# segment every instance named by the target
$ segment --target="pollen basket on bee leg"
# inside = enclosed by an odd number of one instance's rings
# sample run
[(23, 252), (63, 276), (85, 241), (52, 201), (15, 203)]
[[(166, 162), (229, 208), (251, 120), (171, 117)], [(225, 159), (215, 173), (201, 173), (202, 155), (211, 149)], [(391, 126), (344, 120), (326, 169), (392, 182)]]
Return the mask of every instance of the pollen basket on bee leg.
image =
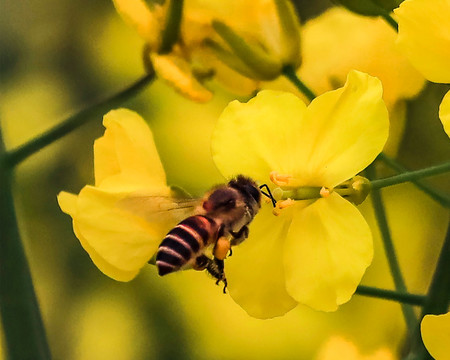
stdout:
[(231, 247), (230, 241), (225, 237), (222, 237), (218, 239), (216, 244), (214, 248), (214, 255), (217, 259), (222, 260), (224, 260), (227, 256), (228, 252), (230, 251)]

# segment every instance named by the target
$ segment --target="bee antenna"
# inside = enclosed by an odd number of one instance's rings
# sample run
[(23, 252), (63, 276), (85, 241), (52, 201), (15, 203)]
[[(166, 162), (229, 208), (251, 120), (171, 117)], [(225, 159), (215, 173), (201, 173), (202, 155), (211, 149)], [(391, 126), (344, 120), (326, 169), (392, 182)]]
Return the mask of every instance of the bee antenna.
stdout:
[[(273, 196), (267, 184), (262, 184), (264, 185), (260, 185), (259, 188), (262, 194), (269, 198), (271, 201), (273, 205), (273, 207), (276, 207), (276, 201)], [(266, 188), (267, 189), (267, 193), (262, 190), (264, 188)]]

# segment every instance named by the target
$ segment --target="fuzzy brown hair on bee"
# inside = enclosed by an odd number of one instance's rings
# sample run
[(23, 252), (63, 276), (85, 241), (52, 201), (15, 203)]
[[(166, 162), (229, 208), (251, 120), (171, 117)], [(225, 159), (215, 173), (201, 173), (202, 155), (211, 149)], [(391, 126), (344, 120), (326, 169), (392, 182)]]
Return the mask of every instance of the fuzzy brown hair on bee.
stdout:
[[(227, 284), (224, 268), (224, 260), (232, 246), (242, 243), (249, 236), (249, 230), (248, 226), (258, 212), (261, 206), (261, 192), (255, 181), (242, 175), (238, 175), (226, 184), (217, 186), (206, 193), (193, 216), (189, 216), (169, 231), (161, 243), (156, 256), (156, 265), (161, 276), (186, 268), (191, 267), (197, 270), (207, 270), (213, 277), (217, 279), (216, 284), (223, 282), (225, 291)], [(205, 255), (205, 250), (209, 247), (213, 247), (213, 259)]]

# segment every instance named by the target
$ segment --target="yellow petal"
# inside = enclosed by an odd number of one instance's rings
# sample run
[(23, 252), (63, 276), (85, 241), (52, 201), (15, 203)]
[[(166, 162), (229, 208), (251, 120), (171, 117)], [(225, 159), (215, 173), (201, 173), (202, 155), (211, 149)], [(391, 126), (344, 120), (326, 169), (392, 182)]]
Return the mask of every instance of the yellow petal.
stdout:
[(320, 199), (303, 209), (296, 209), (287, 236), (284, 249), (284, 266), (288, 292), (294, 299), (317, 310), (328, 311), (333, 311), (351, 298), (365, 271), (371, 262), (373, 254), (372, 236), (368, 225), (356, 207), (333, 192), (328, 198)]
[(114, 135), (110, 129), (110, 131), (106, 130), (103, 136), (94, 141), (94, 162), (95, 184), (98, 186), (107, 178), (121, 173), (121, 169), (118, 160), (116, 152)]
[(422, 339), (429, 353), (437, 360), (450, 360), (450, 313), (442, 315), (427, 315), (422, 319), (421, 327)]
[(225, 65), (221, 62), (215, 60), (215, 64), (214, 71), (215, 71), (214, 78), (218, 81), (220, 85), (237, 95), (242, 96), (249, 96), (254, 93), (260, 88), (260, 82), (246, 77), (240, 74), (229, 67)]
[(381, 83), (378, 79), (357, 71), (351, 71), (344, 87), (321, 95), (310, 103), (300, 131), (296, 132), (298, 145), (296, 149), (296, 153), (292, 155), (298, 163), (294, 176), (307, 185), (315, 185), (332, 187), (350, 178), (368, 166), (382, 150), (388, 136), (389, 124), (388, 113), (382, 98), (382, 88)]
[(302, 46), (303, 62), (299, 72), (300, 78), (314, 90), (316, 94), (321, 94), (327, 91), (335, 89), (345, 83), (348, 72), (353, 69), (367, 73), (380, 79), (383, 85), (383, 97), (389, 107), (401, 99), (413, 97), (420, 91), (424, 83), (424, 78), (411, 64), (407, 58), (399, 51), (395, 43), (397, 34), (383, 19), (357, 15), (340, 6), (329, 9), (319, 16), (307, 22), (302, 28)]
[(162, 55), (152, 54), (151, 57), (153, 66), (156, 74), (167, 82), (177, 91), (189, 99), (199, 102), (206, 102), (212, 99), (212, 93), (201, 84), (194, 76), (191, 70), (190, 64), (180, 56), (174, 55), (176, 54)]
[(138, 33), (150, 46), (150, 47), (156, 51), (159, 45), (161, 28), (158, 11), (161, 10), (155, 8), (154, 11), (150, 11), (145, 2), (141, 0), (113, 0), (116, 9), (126, 23), (135, 28)]
[(389, 136), (387, 141), (383, 149), (384, 153), (394, 158), (397, 158), (397, 153), (401, 145), (407, 122), (407, 102), (404, 100), (400, 100), (388, 107), (389, 115), (389, 120), (390, 124), (389, 131)]
[(431, 4), (429, 0), (406, 0), (394, 11), (398, 19), (399, 29), (397, 42), (400, 48), (409, 59), (414, 66), (430, 81), (442, 83), (450, 83), (450, 68), (448, 65), (450, 62), (450, 2), (447, 0), (435, 0)]
[(58, 203), (62, 211), (72, 217), (76, 214), (77, 210), (77, 196), (73, 194), (69, 193), (63, 191), (59, 193), (57, 197)]
[(106, 128), (105, 135), (96, 141), (94, 145), (94, 158), (96, 185), (101, 185), (104, 180), (111, 176), (125, 173), (128, 177), (133, 178), (135, 182), (140, 182), (145, 187), (160, 187), (166, 185), (166, 177), (150, 129), (143, 119), (135, 112), (125, 109), (111, 110), (104, 116), (103, 123)]
[(306, 105), (298, 98), (291, 93), (266, 90), (258, 93), (258, 95), (247, 103), (231, 102), (222, 113), (216, 125), (212, 138), (212, 153), (216, 165), (224, 176), (229, 177), (242, 173), (262, 182), (269, 182), (269, 172), (276, 170), (282, 173), (292, 174), (296, 167), (297, 161), (293, 152), (299, 140), (300, 125), (305, 115)]
[(265, 319), (283, 315), (296, 306), (296, 302), (286, 292), (282, 261), (282, 250), (290, 217), (275, 217), (272, 213), (272, 208), (268, 205), (263, 207), (250, 226), (250, 236), (245, 242), (233, 249), (233, 255), (225, 261), (225, 271), (228, 282), (228, 290), (234, 301), (238, 304), (250, 315), (257, 318)]
[(61, 208), (72, 216), (79, 238), (87, 251), (93, 249), (95, 253), (91, 257), (95, 258), (97, 255), (114, 268), (130, 273), (135, 272), (142, 268), (153, 255), (168, 229), (165, 223), (154, 222), (150, 224), (141, 218), (122, 209), (116, 204), (127, 195), (126, 194), (103, 191), (91, 186), (86, 186), (82, 190), (76, 200), (76, 207), (73, 198), (68, 203), (66, 195), (61, 198)]
[(254, 93), (258, 89), (260, 88), (260, 82), (244, 76), (230, 67), (226, 65), (216, 57), (211, 49), (202, 49), (201, 51), (197, 51), (198, 58), (198, 62), (204, 66), (206, 65), (215, 72), (213, 79), (217, 81), (223, 87), (237, 95), (242, 96), (249, 96)]
[(450, 91), (448, 92), (447, 92), (443, 99), (439, 108), (439, 116), (444, 128), (444, 130), (450, 138)]
[(77, 212), (77, 196), (66, 192), (61, 192), (58, 196), (58, 203), (62, 210), (73, 218), (73, 227), (75, 235), (79, 240), (82, 246), (89, 255), (94, 264), (106, 275), (118, 281), (130, 281), (138, 274), (138, 270), (132, 271), (126, 271), (118, 269), (110, 264), (101, 257), (98, 254), (89, 244), (79, 231), (75, 219)]
[(89, 255), (92, 261), (102, 273), (117, 281), (127, 282), (135, 278), (139, 272), (139, 269), (134, 270), (130, 271), (123, 270), (115, 267), (101, 257), (89, 244), (84, 238), (81, 234), (75, 222), (74, 221), (73, 227), (75, 235), (79, 240), (81, 245), (84, 249)]

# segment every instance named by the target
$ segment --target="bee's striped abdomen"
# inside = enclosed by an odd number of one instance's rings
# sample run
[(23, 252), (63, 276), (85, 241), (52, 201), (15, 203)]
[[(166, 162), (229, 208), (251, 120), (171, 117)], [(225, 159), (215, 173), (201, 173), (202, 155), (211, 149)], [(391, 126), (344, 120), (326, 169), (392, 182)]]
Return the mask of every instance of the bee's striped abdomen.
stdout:
[(181, 222), (168, 233), (160, 245), (156, 257), (156, 263), (159, 275), (164, 275), (178, 270), (189, 262), (195, 255), (200, 253), (209, 243), (216, 232), (217, 226), (213, 220), (204, 216), (196, 215), (185, 219)]

